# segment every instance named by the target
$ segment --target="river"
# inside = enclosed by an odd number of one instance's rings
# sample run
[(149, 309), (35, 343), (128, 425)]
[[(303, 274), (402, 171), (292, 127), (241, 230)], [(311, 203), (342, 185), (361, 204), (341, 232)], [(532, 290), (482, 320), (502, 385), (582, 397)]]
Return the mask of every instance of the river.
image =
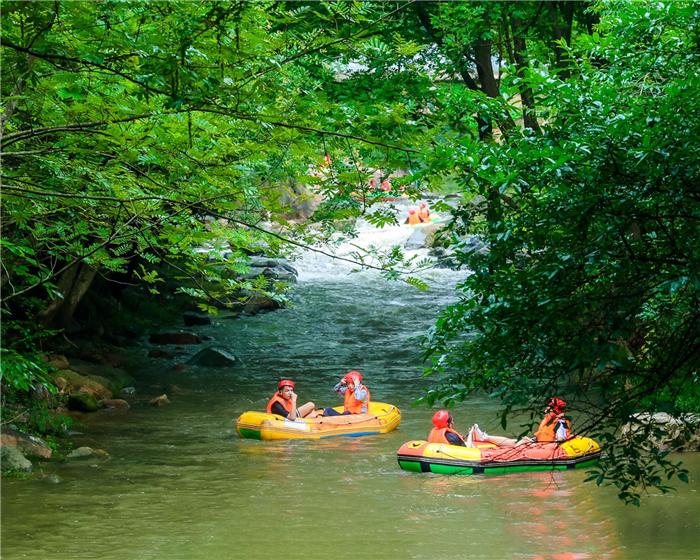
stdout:
[[(691, 483), (678, 485), (678, 492), (645, 496), (641, 507), (627, 507), (617, 500), (615, 489), (584, 482), (586, 471), (533, 472), (504, 475), (445, 476), (404, 472), (397, 467), (396, 452), (404, 441), (427, 438), (434, 409), (410, 406), (432, 380), (422, 377), (418, 338), (436, 319), (440, 307), (455, 300), (454, 286), (464, 273), (436, 270), (420, 273), (432, 286), (425, 293), (399, 282), (385, 282), (373, 271), (350, 274), (351, 266), (317, 255), (306, 255), (297, 263), (301, 278), (292, 295), (292, 308), (236, 320), (220, 320), (196, 330), (229, 347), (242, 361), (237, 367), (173, 372), (170, 363), (146, 357), (145, 347), (132, 371), (141, 381), (130, 410), (80, 415), (82, 435), (72, 437), (74, 447), (86, 445), (106, 449), (113, 459), (101, 463), (44, 464), (44, 472), (61, 478), (2, 482), (2, 558), (7, 559), (194, 559), (198, 560), (368, 558), (374, 560), (426, 559), (631, 560), (686, 560), (700, 557), (700, 456), (678, 456), (691, 471)], [(270, 442), (240, 439), (235, 433), (235, 418), (245, 410), (264, 409), (280, 378), (293, 378), (301, 403), (312, 399), (318, 406), (339, 405), (331, 387), (350, 369), (360, 370), (374, 400), (397, 404), (404, 416), (398, 430), (383, 436)], [(454, 409), (458, 429), (465, 431), (473, 421), (495, 434), (497, 403), (484, 398), (471, 398)], [(357, 243), (386, 245), (404, 240), (411, 232), (399, 227), (378, 233), (364, 225)], [(172, 382), (182, 391), (169, 394), (172, 404), (156, 409), (145, 404)]]

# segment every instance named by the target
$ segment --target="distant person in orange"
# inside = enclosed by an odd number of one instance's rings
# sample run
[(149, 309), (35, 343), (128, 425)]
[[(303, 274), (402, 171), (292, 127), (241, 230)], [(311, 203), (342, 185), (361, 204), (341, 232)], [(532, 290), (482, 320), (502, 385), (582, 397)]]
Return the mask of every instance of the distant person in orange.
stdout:
[(294, 391), (294, 383), (290, 380), (283, 380), (279, 382), (278, 390), (269, 401), (266, 409), (267, 413), (281, 416), (290, 420), (294, 420), (297, 418), (312, 418), (316, 417), (315, 406), (313, 402), (309, 402), (297, 408), (297, 395)]
[(368, 189), (371, 191), (375, 191), (377, 187), (375, 178), (371, 178), (369, 181), (368, 185)]
[(425, 223), (429, 223), (431, 220), (430, 216), (430, 212), (425, 202), (421, 200), (417, 214), (420, 220)]
[(416, 212), (415, 208), (411, 208), (407, 211), (409, 212), (407, 219), (404, 223), (408, 224), (409, 226), (421, 224), (423, 222), (422, 221)]
[(519, 440), (498, 436), (490, 436), (481, 430), (476, 423), (471, 429), (473, 438), (480, 441), (486, 441), (499, 446), (512, 447), (535, 443), (547, 444), (546, 443), (562, 442), (570, 439), (570, 423), (565, 417), (563, 410), (567, 404), (562, 399), (556, 398), (551, 398), (545, 410), (545, 415), (539, 426), (534, 438), (526, 437)]
[(387, 178), (382, 183), (380, 189), (385, 192), (390, 192), (392, 187), (391, 186), (390, 180)]

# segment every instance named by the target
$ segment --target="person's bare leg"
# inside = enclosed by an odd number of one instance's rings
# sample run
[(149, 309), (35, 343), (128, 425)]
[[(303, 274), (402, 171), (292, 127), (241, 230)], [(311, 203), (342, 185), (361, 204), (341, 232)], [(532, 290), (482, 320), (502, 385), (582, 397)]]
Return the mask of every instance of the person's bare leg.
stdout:
[(309, 417), (311, 418), (316, 416), (310, 416), (311, 413), (314, 413), (315, 407), (314, 402), (307, 402), (307, 403), (299, 407), (298, 406), (299, 416), (303, 418)]

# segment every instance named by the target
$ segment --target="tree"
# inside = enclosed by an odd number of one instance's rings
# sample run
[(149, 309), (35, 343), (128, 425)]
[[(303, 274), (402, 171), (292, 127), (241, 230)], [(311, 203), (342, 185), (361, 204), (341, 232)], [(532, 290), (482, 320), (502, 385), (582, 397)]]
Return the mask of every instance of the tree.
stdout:
[[(511, 411), (530, 412), (530, 429), (550, 396), (567, 396), (571, 413), (580, 414), (578, 433), (591, 433), (607, 446), (607, 454), (596, 472), (597, 483), (611, 482), (618, 486), (622, 500), (638, 503), (639, 493), (649, 486), (668, 491), (667, 478), (687, 480), (685, 471), (661, 452), (641, 450), (653, 427), (634, 418), (638, 411), (666, 411), (676, 415), (697, 409), (700, 399), (700, 250), (696, 240), (700, 230), (699, 149), (700, 108), (695, 95), (698, 84), (698, 14), (693, 4), (677, 3), (666, 5), (600, 3), (598, 32), (566, 54), (574, 62), (569, 80), (531, 79), (527, 83), (537, 92), (548, 120), (540, 136), (527, 134), (505, 145), (474, 144), (453, 152), (471, 176), (470, 188), (485, 195), (497, 188), (511, 196), (515, 204), (501, 207), (498, 219), (485, 223), (478, 213), (462, 210), (458, 229), (478, 232), (488, 239), (490, 251), (480, 259), (462, 248), (461, 255), (475, 271), (461, 286), (460, 302), (447, 309), (426, 341), (426, 356), (432, 360), (432, 371), (449, 373), (446, 381), (425, 397), (429, 402), (461, 400), (476, 390), (484, 390), (502, 400), (502, 423), (505, 428)], [(637, 423), (637, 433), (621, 430), (627, 422)]]

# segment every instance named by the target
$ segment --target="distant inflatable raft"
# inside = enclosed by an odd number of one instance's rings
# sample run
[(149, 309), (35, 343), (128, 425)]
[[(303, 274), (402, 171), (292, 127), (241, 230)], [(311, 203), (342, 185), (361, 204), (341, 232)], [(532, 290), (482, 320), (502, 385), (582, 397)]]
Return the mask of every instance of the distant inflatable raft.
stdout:
[[(262, 412), (245, 412), (236, 420), (236, 428), (239, 435), (243, 438), (265, 440), (288, 439), (321, 439), (335, 437), (358, 437), (362, 436), (387, 433), (396, 429), (401, 422), (401, 412), (393, 405), (371, 401), (369, 413), (304, 419), (289, 420), (276, 415)], [(338, 407), (334, 409), (342, 413), (343, 407)]]
[(443, 218), (437, 214), (430, 214), (430, 222), (422, 222), (417, 224), (411, 225), (406, 224), (404, 227), (414, 229), (419, 229), (433, 223), (443, 222)]
[(405, 444), (399, 449), (397, 456), (400, 467), (405, 470), (416, 472), (430, 472), (438, 474), (468, 474), (495, 473), (499, 474), (515, 472), (589, 467), (598, 461), (601, 451), (599, 445), (591, 439), (582, 437), (575, 437), (561, 444), (529, 444), (516, 447), (501, 447), (488, 443), (475, 443), (476, 447), (462, 447), (423, 441), (412, 441)]

